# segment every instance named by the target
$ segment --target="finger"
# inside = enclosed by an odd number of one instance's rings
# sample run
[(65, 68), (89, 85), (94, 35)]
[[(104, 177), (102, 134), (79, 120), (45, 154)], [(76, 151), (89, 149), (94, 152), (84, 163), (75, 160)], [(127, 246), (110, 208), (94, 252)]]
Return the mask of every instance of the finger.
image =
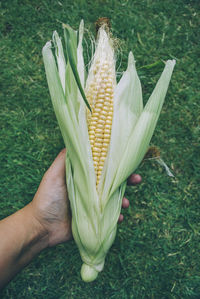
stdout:
[(65, 161), (66, 153), (66, 149), (64, 148), (58, 155), (55, 159), (51, 166), (50, 167), (47, 172), (49, 174), (51, 174), (56, 177), (65, 176)]
[(129, 200), (128, 199), (124, 197), (122, 201), (122, 208), (128, 208), (129, 206)]
[(130, 175), (130, 176), (127, 181), (127, 185), (135, 185), (141, 183), (142, 179), (140, 175), (138, 174), (134, 174)]
[(118, 223), (121, 223), (123, 221), (124, 217), (121, 213), (118, 220)]

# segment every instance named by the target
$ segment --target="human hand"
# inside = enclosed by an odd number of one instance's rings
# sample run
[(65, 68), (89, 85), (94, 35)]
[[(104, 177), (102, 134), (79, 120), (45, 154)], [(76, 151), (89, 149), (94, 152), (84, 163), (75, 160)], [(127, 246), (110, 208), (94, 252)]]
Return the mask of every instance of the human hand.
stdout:
[(58, 155), (50, 167), (46, 172), (43, 177), (39, 187), (31, 203), (33, 211), (34, 216), (46, 231), (48, 235), (48, 246), (52, 247), (57, 244), (65, 242), (71, 239), (72, 235), (71, 230), (71, 217), (67, 192), (65, 176), (65, 163), (66, 149), (63, 149)]
[[(37, 220), (42, 226), (48, 234), (48, 246), (53, 246), (60, 243), (67, 241), (72, 238), (71, 225), (71, 217), (65, 177), (65, 161), (66, 149), (63, 149), (56, 158), (50, 167), (46, 172), (42, 180), (33, 200), (31, 204), (34, 216)], [(141, 178), (138, 174), (134, 174), (129, 177), (128, 182), (129, 185), (133, 185), (137, 184), (141, 182)], [(122, 208), (128, 208), (129, 204), (128, 199), (124, 197), (122, 203)], [(119, 223), (123, 221), (123, 216), (124, 215), (120, 214), (119, 219)]]
[[(71, 217), (65, 179), (65, 160), (66, 150), (64, 149), (59, 154), (45, 174), (35, 195), (33, 200), (27, 205), (13, 214), (0, 221), (0, 256), (5, 257), (0, 260), (0, 289), (7, 283), (24, 267), (33, 259), (33, 257), (46, 247), (51, 246), (67, 241), (72, 237), (71, 226)], [(132, 175), (128, 180), (128, 184), (136, 184), (141, 181), (141, 177), (138, 175)], [(122, 208), (129, 207), (129, 201), (124, 197), (122, 203)], [(119, 222), (123, 221), (123, 215), (120, 215)]]

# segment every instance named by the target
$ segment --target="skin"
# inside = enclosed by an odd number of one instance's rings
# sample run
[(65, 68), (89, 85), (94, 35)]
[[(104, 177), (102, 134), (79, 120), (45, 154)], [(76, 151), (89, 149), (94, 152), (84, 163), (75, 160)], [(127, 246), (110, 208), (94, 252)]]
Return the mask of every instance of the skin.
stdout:
[[(45, 248), (54, 246), (60, 243), (66, 242), (72, 238), (71, 225), (71, 217), (66, 185), (65, 180), (65, 160), (66, 148), (59, 153), (59, 154), (44, 175), (39, 187), (33, 199), (28, 205), (6, 218), (0, 221), (0, 289), (4, 286), (39, 253)], [(141, 182), (141, 177), (136, 174), (132, 174), (128, 180), (128, 185), (134, 185)], [(129, 202), (127, 198), (123, 198), (122, 204), (122, 208), (128, 208)], [(123, 215), (120, 214), (118, 223), (123, 222)]]

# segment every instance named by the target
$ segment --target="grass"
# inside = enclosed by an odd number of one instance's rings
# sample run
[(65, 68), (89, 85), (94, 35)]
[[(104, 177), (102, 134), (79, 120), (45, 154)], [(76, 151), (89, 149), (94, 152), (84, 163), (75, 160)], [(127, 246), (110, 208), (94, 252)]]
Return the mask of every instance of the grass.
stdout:
[(2, 298), (110, 298), (130, 299), (145, 298), (159, 299), (163, 298), (200, 298), (200, 206), (198, 185), (199, 169), (199, 115), (198, 111), (199, 101), (199, 83), (200, 69), (198, 65), (200, 29), (199, 2), (194, 0), (173, 0), (159, 1), (155, 0), (77, 1), (67, 0), (53, 1), (8, 0), (0, 2), (0, 12), (1, 16), (0, 27), (1, 70), (0, 81), (1, 88), (0, 95), (0, 163), (1, 167), (0, 190), (0, 215), (1, 219), (21, 208), (33, 198), (43, 174), (58, 153), (64, 146), (51, 104), (44, 71), (41, 50), (46, 41), (51, 39), (52, 31), (56, 30), (61, 34), (61, 22), (68, 23), (76, 29), (82, 17), (85, 21), (86, 27), (94, 32), (93, 24), (99, 16), (106, 16), (111, 19), (113, 34), (121, 40), (119, 73), (126, 67), (128, 51), (133, 50), (143, 87), (144, 101), (148, 98), (163, 67), (158, 62), (152, 67), (142, 67), (163, 60), (176, 57), (177, 62), (165, 103), (152, 143), (160, 148), (162, 157), (175, 174), (175, 178), (168, 177), (162, 167), (151, 161), (144, 161), (136, 171), (143, 176), (143, 183), (137, 187), (128, 187), (126, 194), (132, 205), (125, 213), (125, 221), (119, 226), (117, 238), (107, 257), (104, 270), (95, 282), (88, 284), (82, 282), (79, 274), (81, 263), (79, 253), (73, 241), (44, 251), (9, 284), (1, 294)]

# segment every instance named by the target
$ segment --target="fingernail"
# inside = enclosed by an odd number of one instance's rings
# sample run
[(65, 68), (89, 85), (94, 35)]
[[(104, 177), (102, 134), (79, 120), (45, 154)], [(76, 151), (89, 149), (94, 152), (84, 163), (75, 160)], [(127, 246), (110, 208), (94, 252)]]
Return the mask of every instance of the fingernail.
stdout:
[(142, 177), (138, 174), (132, 174), (128, 179), (127, 183), (128, 185), (132, 185), (141, 183), (142, 179)]

